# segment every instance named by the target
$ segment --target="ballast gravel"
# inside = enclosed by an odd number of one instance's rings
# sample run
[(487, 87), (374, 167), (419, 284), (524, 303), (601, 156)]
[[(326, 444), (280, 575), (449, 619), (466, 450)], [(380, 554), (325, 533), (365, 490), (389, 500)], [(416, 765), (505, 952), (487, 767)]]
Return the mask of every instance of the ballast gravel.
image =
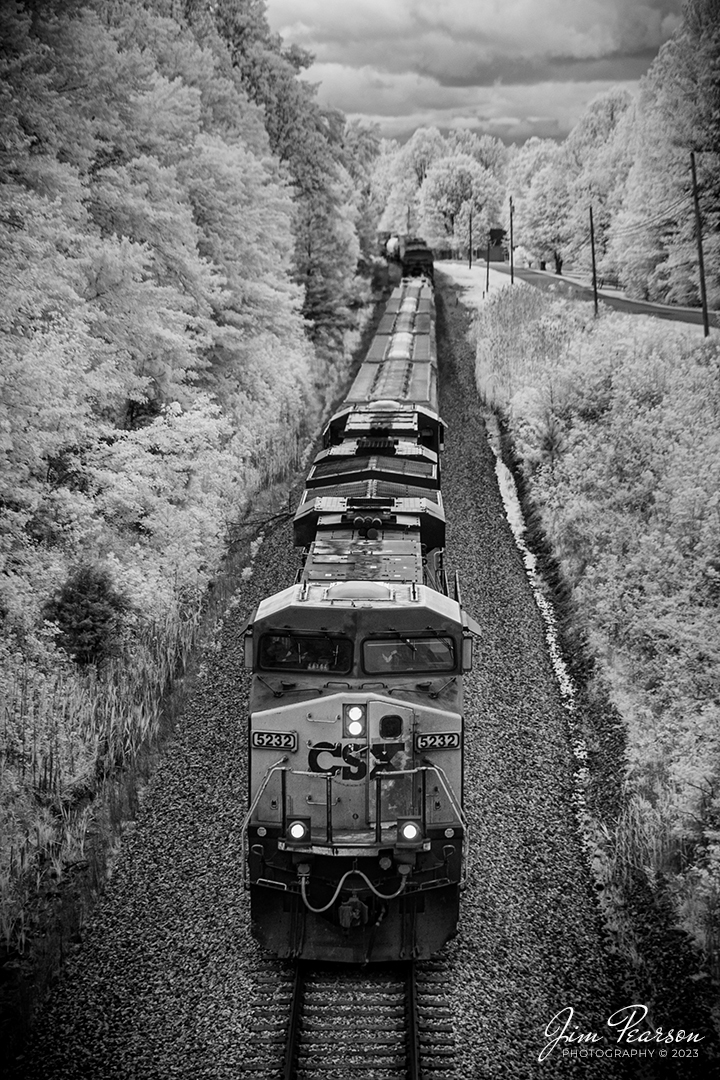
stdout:
[[(441, 482), (448, 519), (448, 569), (460, 571), (464, 605), (482, 626), (466, 696), (465, 804), (470, 826), (471, 861), (458, 935), (448, 947), (460, 1080), (532, 1080), (536, 1078), (641, 1076), (635, 1061), (630, 1069), (613, 1057), (579, 1056), (578, 1047), (612, 1044), (566, 1043), (539, 1060), (548, 1040), (544, 1030), (561, 1010), (573, 1009), (572, 1031), (603, 1033), (607, 1016), (627, 1003), (618, 995), (573, 807), (573, 766), (565, 711), (546, 645), (544, 627), (504, 513), (473, 384), (474, 347), (467, 335), (469, 317), (447, 285), (438, 301), (442, 415), (449, 428)], [(249, 1049), (267, 982), (267, 966), (249, 933), (249, 902), (244, 890), (240, 827), (247, 803), (246, 745), (248, 689), (239, 627), (260, 599), (293, 583), (298, 564), (289, 520), (267, 530), (250, 578), (244, 582), (192, 689), (182, 719), (145, 794), (138, 819), (127, 833), (112, 877), (82, 940), (39, 1014), (33, 1038), (18, 1074), (30, 1080), (212, 1080), (265, 1079)], [(334, 1075), (344, 1075), (338, 1059)]]

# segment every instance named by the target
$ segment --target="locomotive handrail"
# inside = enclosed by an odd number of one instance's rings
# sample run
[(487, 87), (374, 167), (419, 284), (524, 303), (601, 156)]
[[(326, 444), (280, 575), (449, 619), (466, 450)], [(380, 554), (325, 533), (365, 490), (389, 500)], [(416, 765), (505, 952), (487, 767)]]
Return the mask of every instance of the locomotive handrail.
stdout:
[[(420, 772), (434, 772), (440, 780), (450, 805), (458, 817), (462, 826), (462, 876), (463, 886), (467, 878), (468, 860), (468, 852), (470, 852), (470, 844), (467, 835), (467, 820), (464, 811), (453, 792), (444, 769), (437, 765), (420, 765), (413, 769), (402, 769), (378, 773), (378, 778), (393, 777), (407, 777), (413, 773)], [(424, 822), (424, 806), (423, 808), (423, 824)]]
[[(405, 770), (384, 770), (376, 775), (376, 779), (380, 785), (385, 779), (406, 777), (421, 773), (434, 772), (439, 779), (447, 799), (463, 828), (462, 845), (462, 883), (467, 882), (469, 845), (467, 818), (453, 791), (446, 774), (440, 765), (428, 764)], [(269, 767), (256, 795), (243, 821), (241, 828), (241, 837), (244, 856), (248, 828), (253, 814), (274, 773), (278, 772), (295, 776), (305, 776), (318, 781), (321, 774), (307, 770), (298, 770), (290, 768), (284, 764), (289, 759), (285, 756), (273, 765)], [(330, 805), (328, 801), (327, 842), (332, 843), (332, 828), (330, 820)], [(378, 826), (381, 818), (380, 799), (376, 796), (376, 811)], [(246, 885), (248, 875), (247, 860), (244, 859), (243, 881)], [(285, 776), (283, 776), (283, 821), (285, 820)], [(423, 826), (426, 826), (425, 798), (423, 804)], [(328, 775), (325, 780), (331, 788), (332, 776)]]
[(247, 832), (251, 818), (265, 790), (269, 783), (271, 776), (277, 771), (288, 771), (282, 769), (283, 763), (288, 761), (287, 755), (282, 757), (278, 762), (268, 767), (264, 778), (243, 820), (241, 827), (241, 840), (243, 855), (243, 885), (247, 888), (247, 881), (249, 873), (249, 868), (248, 861), (246, 857), (246, 848)]

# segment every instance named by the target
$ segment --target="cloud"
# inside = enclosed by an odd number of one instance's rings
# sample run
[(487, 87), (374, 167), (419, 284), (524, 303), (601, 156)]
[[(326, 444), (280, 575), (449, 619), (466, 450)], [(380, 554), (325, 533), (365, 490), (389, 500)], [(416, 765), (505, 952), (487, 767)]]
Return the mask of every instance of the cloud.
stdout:
[[(539, 124), (564, 135), (599, 88), (636, 82), (647, 69), (660, 46), (679, 25), (683, 0), (334, 0), (268, 0), (269, 23), (289, 42), (294, 42), (313, 53), (317, 60), (306, 76), (320, 85), (319, 100), (354, 116), (379, 118), (384, 135), (409, 129), (418, 116), (439, 115), (454, 126), (468, 123), (496, 125), (511, 139)], [(503, 113), (501, 88), (518, 87), (514, 109)], [(537, 96), (556, 112), (538, 118)]]
[(319, 63), (336, 62), (352, 67), (371, 64), (379, 70), (395, 74), (410, 71), (432, 74), (441, 84), (463, 72), (476, 72), (479, 79), (487, 66), (495, 79), (498, 66), (504, 62), (549, 64), (555, 59), (590, 60), (605, 56), (631, 56), (649, 51), (654, 53), (678, 23), (683, 0), (441, 0), (348, 0), (330, 3), (325, 0), (269, 0), (268, 15), (274, 28), (287, 38), (312, 51)]
[[(317, 74), (322, 81), (322, 97), (351, 117), (378, 124), (385, 137), (404, 139), (418, 127), (435, 126), (441, 129), (466, 128), (498, 136), (507, 141), (521, 142), (533, 135), (558, 138), (567, 133), (593, 98), (608, 88), (606, 81), (559, 82), (546, 81), (535, 84), (529, 94), (527, 85), (498, 83), (490, 87), (439, 87), (434, 80), (419, 75), (381, 76), (371, 67), (350, 71), (341, 65), (318, 65)], [(632, 90), (635, 83), (616, 80), (612, 83)]]

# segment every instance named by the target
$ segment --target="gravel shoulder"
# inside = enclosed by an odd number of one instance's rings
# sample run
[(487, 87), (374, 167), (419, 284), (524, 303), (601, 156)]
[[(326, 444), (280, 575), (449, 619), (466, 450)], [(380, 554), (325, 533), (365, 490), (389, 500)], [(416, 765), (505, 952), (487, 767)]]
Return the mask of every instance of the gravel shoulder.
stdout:
[[(574, 1009), (573, 1030), (604, 1033), (607, 1016), (625, 1004), (603, 933), (573, 807), (573, 768), (566, 714), (545, 641), (544, 626), (505, 517), (472, 380), (472, 346), (467, 336), (470, 318), (448, 285), (438, 303), (442, 414), (450, 429), (443, 467), (443, 494), (449, 521), (448, 569), (459, 569), (465, 606), (484, 628), (467, 694), (466, 805), (472, 831), (472, 865), (461, 911), (462, 929), (449, 947), (462, 1080), (655, 1075), (613, 1059), (563, 1057), (561, 1048), (540, 1063), (545, 1028), (561, 1009)], [(147, 788), (137, 821), (127, 831), (112, 879), (78, 946), (39, 1015), (32, 1044), (15, 1074), (28, 1080), (74, 1080), (87, 1075), (96, 1080), (226, 1080), (256, 1076), (246, 1051), (266, 985), (267, 968), (249, 933), (249, 904), (243, 888), (240, 827), (246, 804), (246, 719), (249, 682), (242, 666), (240, 626), (259, 599), (292, 583), (298, 563), (289, 521), (267, 531), (251, 578), (242, 585), (207, 657), (163, 761)]]

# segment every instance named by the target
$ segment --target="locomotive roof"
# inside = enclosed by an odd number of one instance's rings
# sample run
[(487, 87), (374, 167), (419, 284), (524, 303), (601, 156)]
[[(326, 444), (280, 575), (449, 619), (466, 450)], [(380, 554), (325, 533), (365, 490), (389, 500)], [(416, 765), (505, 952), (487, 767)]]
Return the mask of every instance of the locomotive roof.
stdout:
[(356, 581), (340, 580), (333, 582), (296, 584), (261, 601), (254, 616), (253, 622), (277, 617), (284, 612), (285, 623), (299, 625), (314, 611), (316, 616), (323, 612), (368, 609), (387, 612), (404, 610), (415, 613), (427, 612), (429, 624), (434, 617), (456, 623), (459, 627), (470, 621), (456, 601), (430, 587), (413, 583), (385, 582), (377, 580)]
[(332, 459), (349, 459), (375, 453), (379, 453), (385, 456), (426, 462), (436, 466), (438, 462), (438, 454), (434, 451), (409, 440), (384, 436), (375, 438), (367, 437), (346, 441), (326, 448), (318, 453), (313, 461), (316, 465)]
[(327, 429), (342, 418), (347, 416), (346, 429), (355, 428), (364, 430), (371, 427), (378, 427), (417, 432), (421, 418), (427, 417), (435, 423), (445, 424), (437, 411), (426, 404), (418, 405), (391, 399), (383, 399), (359, 403), (347, 403), (340, 407), (333, 415), (326, 426)]
[(412, 582), (423, 583), (423, 561), (419, 529), (413, 533), (396, 535), (390, 532), (372, 539), (356, 536), (348, 543), (347, 528), (336, 529), (330, 528), (319, 531), (310, 547), (303, 569), (303, 579), (313, 583), (329, 583), (344, 580), (379, 580), (390, 584)]
[(316, 460), (311, 468), (305, 487), (310, 488), (321, 485), (342, 484), (368, 479), (382, 479), (417, 486), (432, 488), (438, 487), (438, 471), (437, 462), (417, 460), (408, 456), (381, 454), (361, 456), (357, 455)]

